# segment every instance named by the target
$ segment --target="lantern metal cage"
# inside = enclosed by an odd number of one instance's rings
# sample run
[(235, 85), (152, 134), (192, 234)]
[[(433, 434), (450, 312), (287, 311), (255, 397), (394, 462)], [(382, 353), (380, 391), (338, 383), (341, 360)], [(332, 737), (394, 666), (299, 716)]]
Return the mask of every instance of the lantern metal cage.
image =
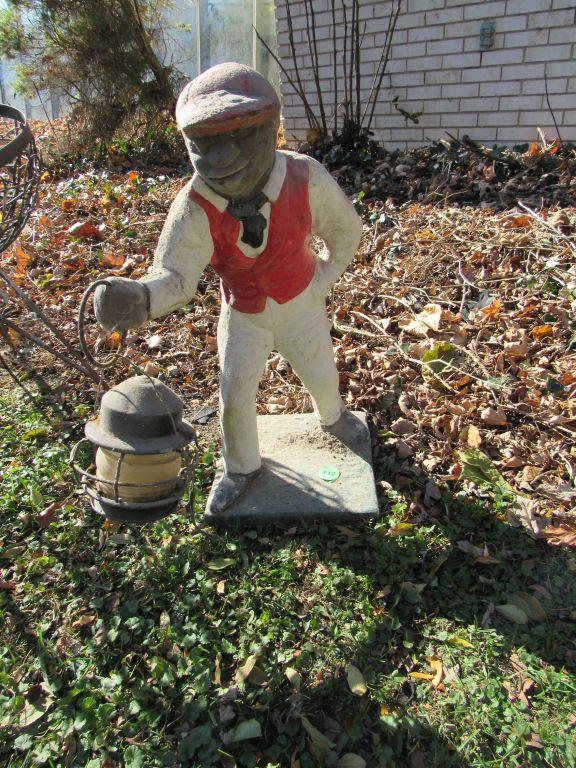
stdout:
[[(74, 445), (70, 454), (70, 463), (81, 487), (88, 497), (91, 508), (98, 514), (117, 522), (140, 524), (154, 522), (163, 518), (177, 510), (187, 488), (189, 488), (188, 509), (192, 509), (194, 501), (194, 478), (197, 459), (197, 452), (184, 447), (179, 451), (182, 461), (181, 469), (176, 479), (170, 479), (152, 483), (129, 483), (120, 481), (121, 472), (126, 453), (120, 452), (114, 480), (107, 480), (95, 474), (93, 461), (87, 468), (82, 467), (79, 455), (84, 447), (94, 448), (90, 440), (83, 438)], [(159, 498), (151, 501), (126, 502), (121, 499), (125, 491), (156, 491)]]
[(40, 164), (40, 160), (32, 132), (22, 112), (11, 106), (0, 103), (0, 252), (4, 251), (15, 239), (22, 230), (35, 206), (37, 199)]

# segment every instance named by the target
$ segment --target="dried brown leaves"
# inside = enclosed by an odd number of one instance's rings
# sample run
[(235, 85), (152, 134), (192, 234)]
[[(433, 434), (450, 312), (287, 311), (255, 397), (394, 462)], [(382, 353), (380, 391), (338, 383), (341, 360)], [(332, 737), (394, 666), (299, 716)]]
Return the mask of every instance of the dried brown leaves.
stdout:
[[(576, 450), (576, 394), (574, 312), (576, 305), (575, 208), (496, 212), (475, 208), (441, 207), (411, 203), (398, 207), (375, 199), (365, 205), (366, 230), (358, 257), (337, 286), (334, 301), (335, 352), (343, 394), (350, 407), (369, 411), (382, 437), (375, 446), (375, 466), (385, 465), (388, 480), (407, 495), (412, 520), (422, 519), (439, 505), (442, 485), (458, 488), (463, 481), (458, 451), (481, 450), (502, 474), (508, 484), (531, 502), (529, 511), (519, 508), (516, 521), (538, 536), (549, 519), (548, 542), (573, 545)], [(150, 181), (133, 173), (113, 176), (94, 173), (43, 186), (39, 207), (21, 241), (5, 255), (5, 264), (13, 276), (54, 319), (70, 340), (74, 341), (76, 312), (84, 288), (94, 280), (113, 273), (138, 278), (147, 270), (168, 207), (182, 181), (162, 178)], [(134, 361), (164, 375), (186, 401), (190, 411), (217, 398), (218, 374), (215, 341), (220, 302), (216, 276), (208, 269), (190, 309), (150, 324), (129, 338), (128, 354)], [(285, 360), (277, 355), (269, 359), (258, 395), (259, 412), (287, 413), (311, 410), (309, 397)], [(77, 403), (79, 379), (48, 357), (34, 356), (35, 366), (55, 385), (63, 398)], [(12, 315), (29, 321), (26, 310), (9, 294), (0, 300)], [(13, 335), (9, 340), (27, 358), (32, 353)], [(17, 358), (4, 339), (7, 355), (17, 365)], [(117, 380), (127, 373), (117, 370)]]
[[(343, 382), (362, 380), (364, 387), (348, 400), (372, 411), (384, 435), (392, 433), (385, 447), (376, 450), (387, 463), (387, 450), (393, 450), (400, 465), (397, 476), (416, 475), (424, 486), (429, 472), (451, 487), (460, 487), (462, 470), (457, 451), (482, 450), (522, 501), (531, 500), (530, 519), (524, 520), (521, 506), (515, 521), (538, 537), (551, 518), (574, 519), (576, 451), (576, 396), (574, 314), (576, 307), (576, 269), (573, 245), (567, 234), (575, 231), (575, 209), (513, 213), (496, 213), (468, 208), (436, 208), (409, 203), (397, 209), (388, 203), (373, 202), (370, 211), (374, 227), (366, 233), (353, 276), (346, 274), (337, 291), (336, 327), (342, 334), (338, 355)], [(367, 350), (361, 359), (351, 360), (345, 349), (362, 341)], [(548, 540), (573, 546), (571, 533), (562, 530)], [(412, 491), (412, 511), (422, 513), (424, 499)], [(393, 225), (382, 232), (381, 220)]]

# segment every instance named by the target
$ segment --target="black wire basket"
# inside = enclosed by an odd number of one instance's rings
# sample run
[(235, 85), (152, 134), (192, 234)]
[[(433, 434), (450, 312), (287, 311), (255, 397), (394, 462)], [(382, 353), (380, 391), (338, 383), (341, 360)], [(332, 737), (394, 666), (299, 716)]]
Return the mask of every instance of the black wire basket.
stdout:
[(8, 105), (0, 104), (0, 252), (4, 251), (14, 240), (23, 228), (36, 204), (40, 167), (40, 161), (33, 135), (22, 112)]

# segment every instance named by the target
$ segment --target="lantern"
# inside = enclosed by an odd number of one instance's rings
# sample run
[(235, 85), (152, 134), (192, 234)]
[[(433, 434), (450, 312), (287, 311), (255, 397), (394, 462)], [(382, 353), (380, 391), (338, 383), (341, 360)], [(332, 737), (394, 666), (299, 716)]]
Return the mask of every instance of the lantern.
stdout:
[[(175, 511), (191, 479), (194, 467), (193, 454), (187, 446), (195, 437), (194, 427), (182, 418), (183, 404), (180, 398), (159, 380), (145, 375), (138, 375), (124, 381), (103, 395), (99, 416), (88, 421), (85, 427), (85, 438), (74, 446), (71, 456), (71, 462), (89, 499), (92, 509), (112, 520), (129, 523), (153, 522)], [(95, 474), (80, 467), (77, 456), (80, 446), (90, 442), (95, 450)]]

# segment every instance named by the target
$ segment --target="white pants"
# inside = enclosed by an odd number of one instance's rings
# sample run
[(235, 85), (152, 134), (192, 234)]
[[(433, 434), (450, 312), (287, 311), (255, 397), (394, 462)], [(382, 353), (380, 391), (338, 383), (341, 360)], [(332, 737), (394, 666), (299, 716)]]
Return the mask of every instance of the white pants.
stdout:
[(257, 470), (261, 464), (257, 431), (255, 398), (265, 365), (271, 351), (275, 349), (287, 359), (311, 395), (315, 412), (323, 424), (330, 425), (339, 419), (344, 407), (339, 392), (339, 378), (335, 363), (329, 323), (324, 300), (317, 299), (310, 285), (299, 295), (283, 305), (268, 298), (264, 311), (255, 314), (239, 312), (223, 302), (217, 333), (220, 368), (220, 417), (223, 461), (226, 472), (247, 473)]

